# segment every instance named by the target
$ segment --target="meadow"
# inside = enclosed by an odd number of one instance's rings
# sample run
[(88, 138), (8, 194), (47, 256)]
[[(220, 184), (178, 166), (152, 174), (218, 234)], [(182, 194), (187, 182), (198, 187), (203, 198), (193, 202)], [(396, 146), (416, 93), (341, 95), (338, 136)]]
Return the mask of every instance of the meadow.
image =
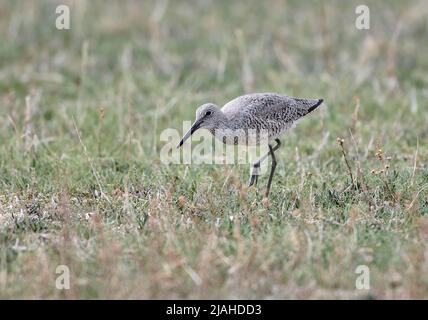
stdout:
[[(428, 293), (428, 5), (426, 1), (364, 1), (370, 9), (370, 30), (358, 30), (355, 25), (357, 0), (343, 1), (130, 1), (24, 1), (0, 0), (0, 298), (97, 299), (101, 298), (174, 299), (427, 299)], [(282, 140), (283, 146), (277, 153), (278, 165), (269, 200), (262, 198), (268, 175), (260, 177), (258, 188), (246, 188), (250, 170), (249, 165), (166, 165), (160, 160), (161, 132), (169, 127), (182, 131), (182, 122), (194, 120), (196, 107), (209, 101), (221, 105), (239, 95), (252, 92), (276, 92), (298, 97), (324, 98), (326, 105), (303, 120)], [(56, 8), (60, 3), (70, 6), (70, 30), (56, 30)], [(70, 288), (62, 291), (56, 287), (60, 264), (70, 270)], [(356, 288), (357, 267), (366, 265), (370, 276), (369, 288)]]

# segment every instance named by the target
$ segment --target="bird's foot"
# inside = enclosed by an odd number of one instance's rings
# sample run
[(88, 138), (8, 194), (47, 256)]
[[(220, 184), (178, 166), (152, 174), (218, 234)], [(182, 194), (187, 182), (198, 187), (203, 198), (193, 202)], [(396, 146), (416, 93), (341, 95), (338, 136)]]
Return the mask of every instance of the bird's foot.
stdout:
[(251, 187), (253, 185), (257, 185), (258, 180), (258, 176), (260, 175), (256, 174), (252, 174), (250, 178), (250, 180), (248, 184), (248, 187)]
[(260, 163), (257, 163), (253, 165), (252, 175), (251, 176), (248, 185), (248, 187), (251, 187), (253, 185), (257, 185), (258, 179), (260, 172)]

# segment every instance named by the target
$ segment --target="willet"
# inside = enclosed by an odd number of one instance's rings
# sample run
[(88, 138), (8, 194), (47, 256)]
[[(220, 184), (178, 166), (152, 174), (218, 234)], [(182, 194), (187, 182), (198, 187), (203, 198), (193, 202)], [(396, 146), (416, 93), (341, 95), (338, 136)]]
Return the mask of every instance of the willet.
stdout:
[[(272, 160), (272, 164), (265, 195), (268, 197), (274, 172), (277, 164), (276, 158), (274, 153), (281, 145), (279, 138), (301, 118), (317, 108), (323, 101), (323, 99), (302, 99), (274, 93), (255, 93), (238, 97), (224, 105), (221, 109), (213, 103), (205, 103), (196, 110), (196, 119), (189, 130), (184, 136), (176, 148), (181, 147), (186, 140), (199, 128), (206, 128), (217, 138), (227, 144), (256, 144), (260, 143), (260, 134), (262, 131), (267, 133), (269, 152), (254, 163), (251, 177), (248, 186), (256, 185), (258, 180), (260, 165), (270, 154)], [(249, 132), (253, 132), (253, 137), (249, 137)], [(277, 143), (273, 147), (273, 142)]]

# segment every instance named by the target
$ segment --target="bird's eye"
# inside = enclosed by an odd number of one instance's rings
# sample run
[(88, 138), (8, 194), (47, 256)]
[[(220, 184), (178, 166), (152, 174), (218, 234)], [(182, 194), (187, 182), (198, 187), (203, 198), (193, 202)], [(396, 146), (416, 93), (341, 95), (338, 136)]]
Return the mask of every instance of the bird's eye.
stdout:
[(211, 115), (212, 112), (211, 111), (207, 111), (206, 113), (206, 117), (207, 116)]

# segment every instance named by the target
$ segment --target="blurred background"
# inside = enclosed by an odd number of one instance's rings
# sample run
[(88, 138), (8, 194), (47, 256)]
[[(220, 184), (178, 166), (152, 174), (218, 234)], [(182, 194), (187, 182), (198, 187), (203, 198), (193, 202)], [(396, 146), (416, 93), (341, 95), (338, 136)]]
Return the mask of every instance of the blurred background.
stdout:
[[(428, 290), (426, 238), (428, 234), (427, 172), (428, 150), (428, 1), (364, 1), (370, 10), (370, 30), (357, 30), (355, 9), (362, 1), (208, 1), (43, 1), (0, 1), (0, 297), (128, 298), (368, 298), (426, 298)], [(257, 192), (246, 190), (239, 181), (246, 182), (249, 168), (163, 166), (159, 159), (160, 133), (167, 128), (182, 129), (182, 120), (193, 120), (196, 107), (209, 101), (220, 105), (244, 93), (270, 91), (298, 97), (323, 97), (327, 107), (304, 121), (285, 140), (271, 203), (262, 202)], [(354, 291), (354, 268), (360, 264), (369, 264), (373, 273), (373, 291)], [(70, 265), (74, 279), (70, 291), (58, 291), (52, 284), (57, 264)], [(358, 185), (356, 192), (347, 190), (350, 180), (336, 137), (345, 138), (345, 152)], [(70, 30), (56, 30), (57, 6), (63, 4), (70, 8)]]

